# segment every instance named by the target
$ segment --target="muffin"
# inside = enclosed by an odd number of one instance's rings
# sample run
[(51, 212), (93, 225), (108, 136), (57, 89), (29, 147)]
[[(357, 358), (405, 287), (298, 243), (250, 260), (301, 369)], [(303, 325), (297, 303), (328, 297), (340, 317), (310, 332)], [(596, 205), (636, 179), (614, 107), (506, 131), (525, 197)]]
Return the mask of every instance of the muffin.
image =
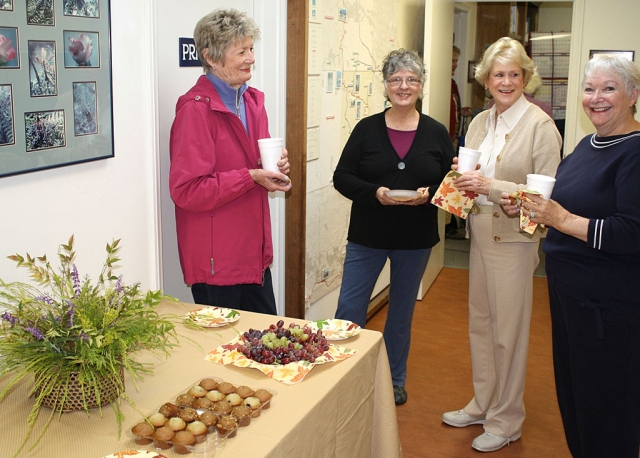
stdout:
[(182, 409), (181, 409), (178, 415), (182, 420), (186, 423), (192, 422), (198, 418), (198, 413), (195, 408), (190, 407), (186, 407)]
[(218, 421), (216, 427), (221, 437), (226, 437), (231, 438), (235, 436), (237, 431), (238, 423), (236, 418), (230, 415), (222, 415)]
[(187, 431), (181, 431), (176, 433), (173, 439), (174, 452), (178, 454), (186, 454), (191, 453), (187, 446), (192, 446), (195, 444), (196, 440), (194, 436), (191, 432)]
[(200, 397), (202, 398), (198, 398), (194, 401), (193, 408), (196, 409), (202, 410), (206, 410), (210, 409), (213, 403), (212, 401), (205, 397)]
[(203, 397), (207, 394), (208, 390), (205, 390), (202, 386), (198, 385), (197, 385), (190, 388), (187, 393), (197, 399)]
[(223, 382), (218, 385), (217, 390), (218, 391), (225, 395), (227, 395), (234, 392), (235, 390), (235, 386), (228, 382)]
[(209, 391), (206, 395), (206, 398), (213, 402), (221, 401), (225, 398), (224, 394), (216, 390), (211, 390), (213, 391)]
[(215, 403), (214, 403), (212, 407), (212, 410), (217, 413), (222, 415), (223, 414), (229, 414), (233, 408), (228, 402), (224, 401), (219, 401)]
[(250, 408), (244, 405), (239, 406), (235, 406), (230, 414), (236, 418), (240, 427), (249, 425), (252, 417), (252, 412)]
[(178, 412), (178, 406), (172, 403), (168, 402), (167, 402), (160, 407), (159, 412), (167, 418), (171, 418), (177, 416)]
[(196, 444), (203, 442), (206, 437), (207, 431), (207, 426), (202, 422), (197, 420), (187, 425), (186, 431), (190, 432), (194, 435)]
[(195, 399), (192, 395), (188, 394), (180, 394), (176, 399), (176, 404), (180, 407), (190, 407), (192, 406)]
[(238, 395), (244, 399), (246, 398), (254, 395), (254, 390), (246, 386), (239, 386), (241, 387), (237, 387), (235, 391)]
[(135, 436), (134, 440), (136, 444), (144, 445), (148, 444), (152, 442), (152, 437), (155, 431), (153, 427), (146, 422), (141, 422), (132, 427), (131, 432)]
[(173, 430), (175, 432), (184, 430), (186, 427), (186, 422), (182, 419), (179, 417), (173, 417), (167, 421), (166, 426)]
[(164, 426), (165, 422), (166, 423), (167, 419), (162, 413), (158, 412), (151, 414), (147, 419), (151, 424), (151, 425), (155, 427), (159, 427)]
[(244, 405), (248, 407), (252, 410), (252, 417), (257, 417), (260, 415), (261, 411), (261, 403), (259, 399), (255, 397), (249, 397), (244, 400)]
[(218, 416), (215, 412), (211, 411), (206, 411), (199, 415), (199, 421), (200, 421), (206, 425), (207, 427), (212, 426), (216, 424), (218, 419)]
[(228, 394), (225, 398), (226, 403), (227, 402), (233, 407), (241, 405), (243, 402), (243, 398), (239, 395), (236, 393), (230, 393), (232, 394)]
[(218, 385), (218, 381), (217, 383), (214, 379), (208, 378), (206, 378), (201, 381), (199, 385), (207, 391), (211, 391), (216, 389)]
[(265, 389), (259, 389), (254, 393), (254, 397), (258, 398), (260, 401), (262, 405), (262, 409), (268, 409), (270, 405), (270, 402), (269, 402), (273, 395), (267, 390)]
[(159, 428), (154, 432), (153, 437), (154, 445), (157, 449), (165, 450), (171, 447), (171, 441), (175, 434), (173, 430), (168, 427), (164, 426)]

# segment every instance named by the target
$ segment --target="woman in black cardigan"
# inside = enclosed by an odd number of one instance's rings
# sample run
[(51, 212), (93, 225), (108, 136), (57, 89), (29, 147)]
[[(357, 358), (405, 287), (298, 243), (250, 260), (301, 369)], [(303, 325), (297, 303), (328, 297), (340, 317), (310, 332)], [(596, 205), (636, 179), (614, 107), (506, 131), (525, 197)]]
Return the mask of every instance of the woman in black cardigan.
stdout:
[[(335, 189), (352, 201), (347, 250), (336, 318), (350, 320), (364, 327), (368, 305), (376, 281), (387, 260), (391, 260), (391, 275), (388, 313), (384, 333), (392, 375), (396, 404), (404, 404), (408, 398), (405, 390), (406, 366), (409, 351), (412, 317), (420, 282), (425, 270), (432, 247), (439, 242), (437, 219), (438, 210), (429, 200), (450, 168), (454, 157), (454, 150), (446, 126), (417, 111), (415, 106), (422, 93), (425, 77), (424, 63), (413, 50), (394, 50), (385, 58), (382, 70), (386, 96), (392, 106), (383, 112), (364, 119), (357, 124), (345, 146), (333, 177)], [(391, 191), (405, 190), (399, 196)]]

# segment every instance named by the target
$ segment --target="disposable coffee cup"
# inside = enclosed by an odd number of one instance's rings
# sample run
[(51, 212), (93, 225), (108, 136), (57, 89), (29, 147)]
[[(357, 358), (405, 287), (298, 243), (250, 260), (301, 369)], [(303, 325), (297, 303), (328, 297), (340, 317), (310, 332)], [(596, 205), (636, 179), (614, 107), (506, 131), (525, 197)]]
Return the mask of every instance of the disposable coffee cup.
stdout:
[(260, 152), (261, 161), (263, 169), (275, 172), (280, 173), (277, 164), (281, 158), (283, 146), (283, 138), (266, 138), (264, 139), (259, 139), (258, 144)]
[(462, 173), (468, 171), (472, 171), (476, 169), (481, 153), (480, 151), (475, 150), (465, 147), (460, 147), (458, 155), (458, 167), (457, 172)]
[(550, 198), (556, 179), (545, 175), (535, 174), (527, 174), (527, 190), (533, 190), (538, 192), (547, 200)]

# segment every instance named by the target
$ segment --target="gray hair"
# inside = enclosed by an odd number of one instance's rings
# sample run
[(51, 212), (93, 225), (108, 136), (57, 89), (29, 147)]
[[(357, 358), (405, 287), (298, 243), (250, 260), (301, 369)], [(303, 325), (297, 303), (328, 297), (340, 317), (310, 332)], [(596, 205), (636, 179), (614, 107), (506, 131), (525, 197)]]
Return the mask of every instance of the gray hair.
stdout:
[[(635, 63), (619, 55), (609, 54), (597, 54), (589, 60), (585, 66), (582, 84), (584, 88), (585, 80), (597, 73), (608, 75), (615, 75), (620, 77), (625, 87), (625, 91), (629, 97), (632, 97), (634, 90), (640, 90), (640, 71)], [(637, 110), (635, 103), (631, 110), (634, 115)]]
[(491, 45), (485, 52), (481, 62), (475, 69), (475, 79), (484, 86), (489, 78), (492, 66), (496, 62), (504, 65), (513, 64), (518, 65), (524, 71), (524, 85), (526, 86), (536, 70), (535, 64), (527, 54), (521, 43), (508, 37), (502, 37)]
[[(400, 71), (407, 71), (415, 73), (420, 81), (420, 85), (423, 86), (426, 80), (426, 72), (423, 61), (416, 51), (401, 49), (391, 51), (384, 59), (383, 62), (382, 73), (385, 90), (385, 97), (388, 101), (388, 97), (386, 93), (387, 85), (387, 81), (390, 77), (392, 75)], [(420, 96), (421, 100), (423, 96), (421, 92)]]
[(260, 34), (257, 24), (243, 12), (233, 9), (217, 9), (200, 19), (196, 25), (194, 32), (194, 38), (197, 52), (200, 57), (201, 63), (206, 72), (212, 71), (206, 57), (213, 62), (219, 62), (224, 63), (225, 54), (229, 47), (245, 38), (250, 37), (254, 39), (258, 39)]

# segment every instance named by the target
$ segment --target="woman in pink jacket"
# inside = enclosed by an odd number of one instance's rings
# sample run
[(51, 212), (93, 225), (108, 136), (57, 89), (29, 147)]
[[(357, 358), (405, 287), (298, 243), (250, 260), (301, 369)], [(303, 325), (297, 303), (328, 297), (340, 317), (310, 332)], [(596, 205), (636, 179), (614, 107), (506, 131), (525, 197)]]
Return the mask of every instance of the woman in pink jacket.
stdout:
[(247, 85), (254, 62), (253, 40), (259, 36), (258, 25), (244, 13), (230, 9), (214, 11), (199, 21), (194, 32), (196, 48), (205, 72), (191, 89), (177, 101), (175, 119), (171, 131), (170, 147), (171, 163), (169, 185), (175, 208), (179, 255), (185, 282), (190, 285), (195, 303), (275, 314), (276, 308), (269, 267), (273, 260), (268, 191), (288, 191), (291, 187), (287, 151), (283, 149), (278, 167), (281, 173), (264, 170), (261, 166), (257, 139), (270, 137), (263, 93)]

